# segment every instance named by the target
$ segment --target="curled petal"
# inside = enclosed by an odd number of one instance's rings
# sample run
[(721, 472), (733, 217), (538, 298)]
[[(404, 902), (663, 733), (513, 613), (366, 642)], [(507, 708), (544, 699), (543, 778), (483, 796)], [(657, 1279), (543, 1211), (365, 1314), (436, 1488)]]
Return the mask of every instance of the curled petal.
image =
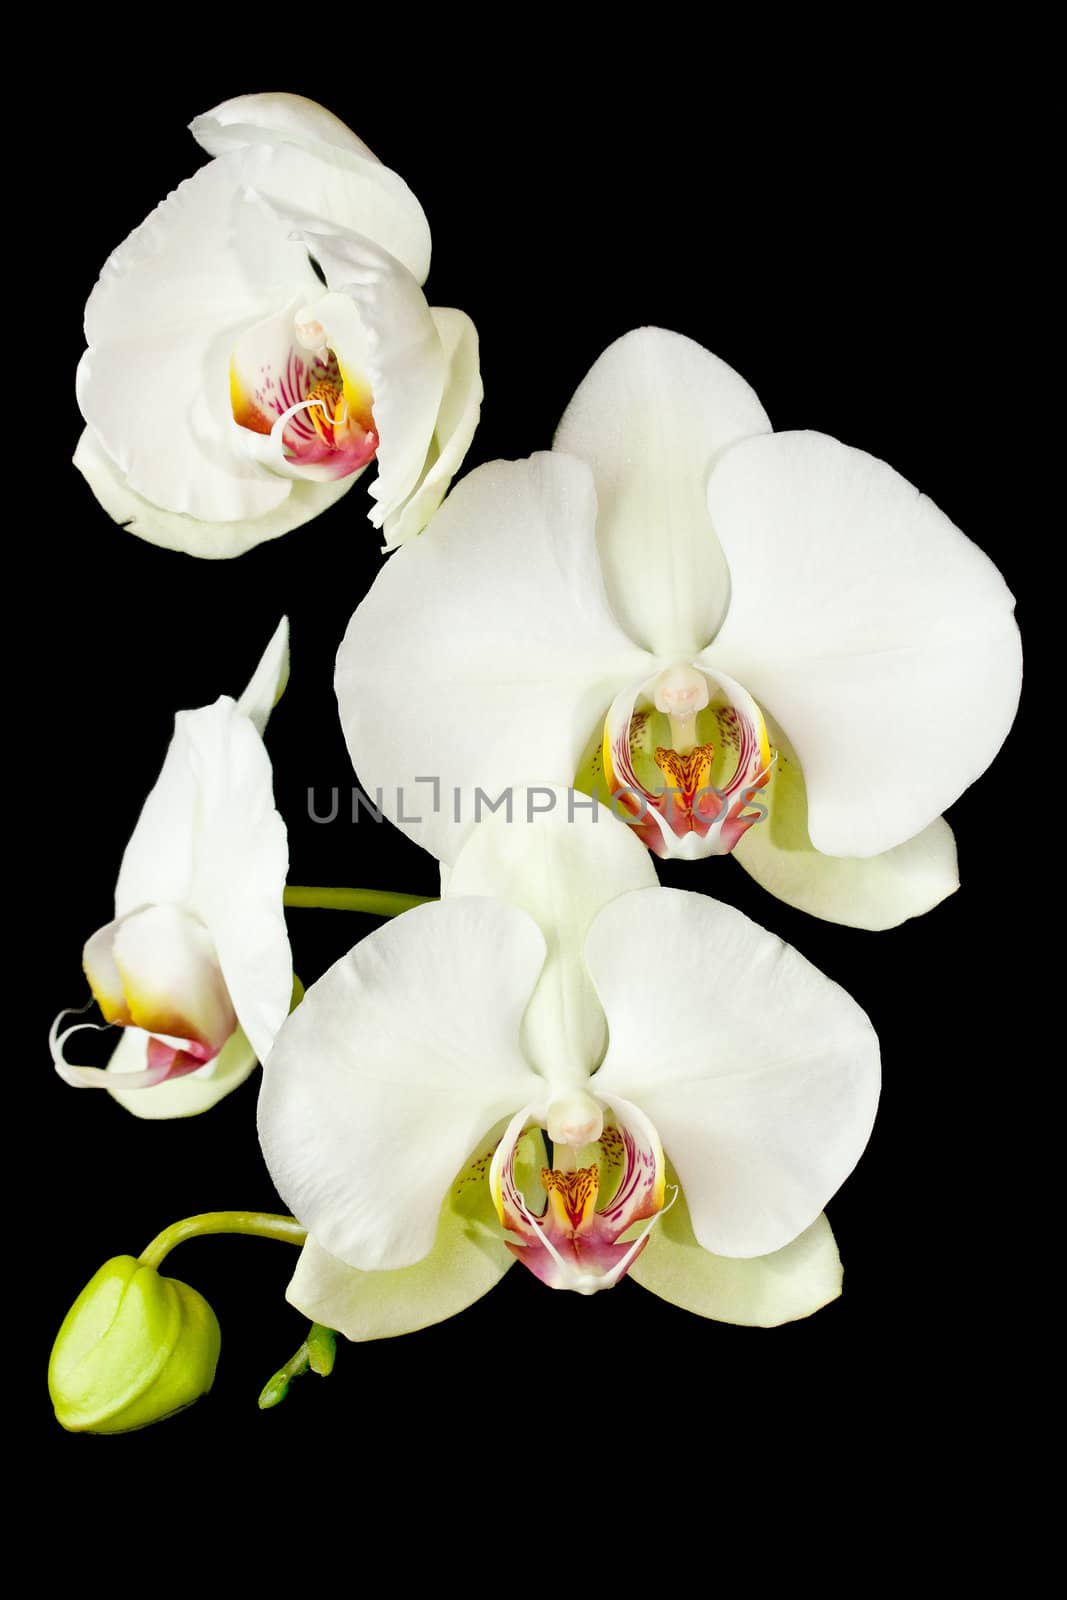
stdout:
[(726, 623), (698, 665), (719, 666), (741, 680), (786, 734), (802, 765), (808, 798), (808, 827), (814, 848), (829, 854), (863, 858), (884, 852), (925, 829), (984, 769), (999, 748), (1015, 714), (1021, 678), (1020, 646), (1010, 594), (992, 563), (926, 498), (884, 462), (817, 433), (788, 433), (741, 441), (722, 457), (709, 480), (709, 507), (731, 567), (732, 593)]
[[(107, 1088), (106, 1069), (79, 1065), (66, 1060), (66, 1042), (76, 1034), (86, 1031), (105, 1032), (110, 1024), (81, 1023), (61, 1031), (62, 1021), (74, 1012), (64, 1011), (57, 1016), (50, 1029), (49, 1042), (54, 1067), (59, 1076), (72, 1087), (85, 1088)], [(145, 1041), (145, 1063), (130, 1071), (128, 1087), (131, 1091), (152, 1088), (162, 1083), (173, 1065), (176, 1052), (154, 1051), (150, 1060), (148, 1054), (149, 1035), (140, 1035)], [(176, 1047), (182, 1042), (175, 1040), (170, 1043)]]
[(213, 156), (238, 155), (243, 181), (265, 195), (276, 207), (308, 211), (324, 221), (366, 235), (402, 261), (421, 285), (427, 276), (430, 259), (430, 231), (422, 207), (400, 176), (384, 165), (343, 122), (319, 104), (292, 94), (260, 94), (235, 97), (197, 117), (190, 126), (195, 139)]
[(400, 507), (385, 516), (383, 527), (385, 549), (393, 549), (422, 531), (436, 511), (466, 455), (478, 424), (483, 395), (477, 331), (472, 321), (464, 312), (450, 308), (429, 308), (448, 363), (443, 394), (423, 472), (417, 486)]
[(312, 218), (293, 217), (301, 236), (318, 261), (334, 294), (329, 338), (343, 369), (357, 372), (365, 359), (373, 400), (373, 415), (377, 438), (377, 476), (369, 491), (375, 503), (369, 519), (377, 528), (407, 500), (423, 474), (444, 392), (448, 362), (434, 321), (417, 281), (401, 263), (367, 239), (354, 234), (321, 230)]

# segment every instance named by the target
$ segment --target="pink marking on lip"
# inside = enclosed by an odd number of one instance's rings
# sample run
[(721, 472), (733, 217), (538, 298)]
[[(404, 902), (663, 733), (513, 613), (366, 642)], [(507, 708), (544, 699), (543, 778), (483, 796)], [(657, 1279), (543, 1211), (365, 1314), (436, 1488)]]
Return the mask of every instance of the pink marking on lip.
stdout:
[(186, 1048), (180, 1050), (153, 1036), (148, 1039), (147, 1056), (149, 1070), (159, 1074), (158, 1081), (179, 1078), (198, 1070), (218, 1054), (218, 1050), (190, 1041)]
[(513, 1170), (517, 1135), (503, 1162), (499, 1181), (504, 1226), (519, 1239), (504, 1241), (511, 1253), (550, 1288), (574, 1288), (573, 1276), (609, 1278), (626, 1260), (626, 1271), (646, 1246), (648, 1238), (619, 1244), (618, 1239), (636, 1223), (656, 1216), (661, 1208), (656, 1196), (657, 1159), (652, 1149), (641, 1146), (628, 1127), (606, 1127), (600, 1141), (602, 1170), (621, 1163), (624, 1172), (612, 1201), (574, 1226), (564, 1207), (555, 1207), (550, 1200), (541, 1214), (534, 1216), (517, 1184)]
[(342, 396), (345, 390), (337, 360), (331, 351), (325, 361), (309, 360), (296, 348), (290, 348), (283, 372), (273, 374), (269, 365), (260, 368), (250, 396), (242, 392), (240, 402), (233, 405), (233, 414), (239, 425), (259, 434), (270, 434), (278, 419), (294, 407), (300, 407), (287, 420), (282, 431), (282, 444), (287, 459), (295, 464), (326, 466), (330, 477), (343, 478), (363, 468), (377, 453), (379, 438), (370, 407), (335, 421), (324, 405), (318, 412), (321, 427), (316, 427), (306, 403), (317, 388)]

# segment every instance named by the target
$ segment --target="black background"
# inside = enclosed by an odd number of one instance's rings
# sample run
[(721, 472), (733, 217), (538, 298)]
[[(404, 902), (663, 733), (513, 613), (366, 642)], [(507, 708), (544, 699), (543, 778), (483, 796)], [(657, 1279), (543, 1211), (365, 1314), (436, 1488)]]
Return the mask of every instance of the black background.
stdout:
[[(268, 732), (279, 806), (290, 827), (291, 879), (436, 892), (436, 863), (395, 830), (309, 822), (306, 790), (353, 783), (331, 692), (333, 653), (381, 561), (361, 484), (320, 520), (229, 563), (203, 563), (141, 543), (111, 523), (68, 461), (80, 426), (72, 391), (83, 304), (104, 259), (160, 198), (204, 159), (184, 127), (195, 114), (236, 93), (281, 87), (322, 100), (406, 178), (425, 206), (435, 238), (428, 299), (469, 311), (480, 330), (486, 408), (466, 467), (543, 448), (577, 383), (610, 340), (644, 322), (679, 330), (712, 349), (752, 382), (777, 428), (816, 427), (892, 462), (997, 561), (1018, 597), (1025, 640), (1036, 516), (1019, 463), (1028, 417), (1028, 277), (1037, 248), (1031, 110), (1006, 109), (961, 63), (911, 54), (874, 87), (865, 55), (840, 72), (766, 74), (747, 53), (665, 39), (620, 63), (609, 49), (539, 58), (520, 41), (480, 65), (425, 38), (404, 52), (358, 36), (336, 57), (325, 25), (261, 58), (202, 50), (145, 79), (99, 63), (67, 97), (62, 247), (47, 303), (49, 382), (41, 395), (55, 456), (38, 472), (48, 500), (33, 522), (48, 602), (32, 678), (14, 674), (42, 745), (16, 783), (21, 835), (38, 837), (30, 859), (35, 992), (17, 1070), (32, 1082), (32, 1120), (12, 1137), (27, 1146), (33, 1259), (47, 1264), (22, 1321), (27, 1395), (51, 1472), (134, 1484), (149, 1469), (224, 1474), (233, 1462), (302, 1461), (313, 1448), (356, 1450), (360, 1461), (426, 1448), (466, 1463), (503, 1436), (539, 1479), (549, 1441), (583, 1441), (658, 1454), (674, 1429), (731, 1447), (745, 1438), (803, 1455), (808, 1439), (864, 1431), (876, 1413), (911, 1426), (917, 1454), (986, 1427), (1001, 1405), (1027, 1200), (1021, 1158), (1029, 943), (1025, 787), (1038, 759), (1022, 718), (991, 771), (952, 808), (964, 887), (929, 916), (878, 936), (823, 924), (773, 901), (729, 861), (663, 869), (663, 881), (716, 893), (797, 946), (866, 1007), (882, 1039), (885, 1084), (878, 1125), (860, 1166), (828, 1208), (846, 1267), (844, 1297), (809, 1320), (766, 1333), (703, 1322), (627, 1284), (589, 1300), (545, 1290), (517, 1267), (484, 1301), (448, 1324), (399, 1340), (342, 1348), (331, 1380), (303, 1379), (276, 1412), (256, 1412), (258, 1387), (299, 1343), (304, 1323), (282, 1298), (293, 1257), (285, 1245), (225, 1238), (185, 1244), (167, 1267), (208, 1295), (224, 1330), (215, 1391), (191, 1411), (146, 1433), (108, 1441), (65, 1436), (51, 1417), (43, 1378), (49, 1345), (68, 1303), (105, 1257), (140, 1250), (166, 1222), (201, 1209), (277, 1206), (254, 1136), (256, 1078), (199, 1120), (143, 1124), (102, 1094), (70, 1090), (50, 1070), (44, 1036), (55, 1011), (82, 1000), (81, 943), (108, 918), (120, 854), (162, 760), (175, 710), (239, 691), (282, 612), (291, 616), (293, 676)], [(297, 910), (290, 918), (296, 969), (308, 983), (376, 924), (361, 916)]]

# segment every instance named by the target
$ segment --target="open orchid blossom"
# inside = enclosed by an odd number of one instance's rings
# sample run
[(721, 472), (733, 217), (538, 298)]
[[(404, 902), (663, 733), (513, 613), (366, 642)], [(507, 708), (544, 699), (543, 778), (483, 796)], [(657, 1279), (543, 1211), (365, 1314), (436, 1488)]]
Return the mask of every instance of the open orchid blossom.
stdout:
[[(958, 886), (954, 839), (940, 812), (980, 775), (1003, 741), (1017, 706), (1022, 664), (1011, 596), (993, 565), (933, 504), (882, 461), (813, 431), (775, 434), (753, 390), (725, 364), (685, 337), (649, 327), (626, 335), (607, 350), (577, 390), (548, 454), (479, 468), (451, 496), (426, 536), (391, 559), (354, 615), (337, 661), (337, 692), (348, 746), (361, 782), (396, 822), (446, 864), (454, 862), (485, 798), (513, 784), (570, 784), (606, 799), (656, 854), (690, 859), (732, 851), (762, 886), (801, 910), (858, 927), (885, 928), (930, 909)], [(432, 809), (428, 803), (424, 774), (437, 775)]]
[(414, 909), (365, 938), (314, 985), (283, 1027), (264, 1071), (258, 1120), (265, 1157), (280, 1192), (310, 1234), (288, 1296), (305, 1313), (355, 1339), (381, 1338), (438, 1322), (482, 1296), (517, 1259), (547, 1285), (589, 1294), (630, 1276), (658, 1295), (718, 1320), (767, 1326), (808, 1314), (840, 1293), (841, 1267), (822, 1207), (851, 1170), (869, 1137), (879, 1089), (878, 1041), (859, 1006), (795, 952), (737, 912), (704, 896), (657, 888), (652, 860), (631, 831), (599, 806), (568, 815), (563, 792), (556, 812), (510, 824), (500, 815), (478, 825), (459, 854), (442, 901)]
[(423, 209), (400, 177), (382, 164), (342, 122), (316, 103), (289, 94), (259, 94), (228, 101), (193, 121), (191, 132), (213, 159), (182, 184), (111, 255), (85, 309), (86, 351), (78, 371), (77, 397), (87, 424), (75, 454), (76, 464), (111, 517), (151, 543), (205, 557), (231, 557), (304, 524), (343, 495), (373, 458), (378, 462), (370, 519), (390, 547), (418, 533), (441, 501), (475, 434), (482, 394), (476, 330), (464, 312), (428, 306), (420, 288), (430, 267), (430, 235)]
[(222, 696), (211, 706), (179, 712), (165, 761), (123, 855), (115, 895), (114, 918), (87, 941), (82, 960), (92, 991), (108, 1024), (122, 1028), (121, 1038), (106, 1068), (75, 1065), (64, 1053), (71, 1036), (99, 1026), (83, 1022), (60, 1032), (63, 1013), (53, 1027), (51, 1041), (55, 1070), (73, 1086), (105, 1088), (131, 1112), (148, 1120), (202, 1113), (244, 1081), (268, 1052), (288, 1010), (294, 982), (282, 901), (289, 858), (285, 825), (274, 806), (271, 765), (261, 737), (288, 678), (288, 622), (283, 618), (241, 699)]

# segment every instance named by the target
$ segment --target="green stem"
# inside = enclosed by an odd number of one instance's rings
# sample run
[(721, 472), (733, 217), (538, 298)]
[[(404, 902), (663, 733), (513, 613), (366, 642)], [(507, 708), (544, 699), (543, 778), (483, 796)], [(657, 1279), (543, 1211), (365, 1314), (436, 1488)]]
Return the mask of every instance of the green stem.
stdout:
[(145, 1266), (158, 1268), (166, 1257), (177, 1245), (190, 1238), (215, 1234), (239, 1234), (275, 1239), (301, 1246), (306, 1238), (306, 1231), (295, 1218), (258, 1212), (223, 1211), (201, 1214), (180, 1220), (162, 1231), (141, 1254), (139, 1260)]
[(285, 886), (283, 903), (288, 907), (299, 907), (358, 911), (380, 916), (394, 916), (436, 898), (432, 897), (377, 890), (331, 887)]

